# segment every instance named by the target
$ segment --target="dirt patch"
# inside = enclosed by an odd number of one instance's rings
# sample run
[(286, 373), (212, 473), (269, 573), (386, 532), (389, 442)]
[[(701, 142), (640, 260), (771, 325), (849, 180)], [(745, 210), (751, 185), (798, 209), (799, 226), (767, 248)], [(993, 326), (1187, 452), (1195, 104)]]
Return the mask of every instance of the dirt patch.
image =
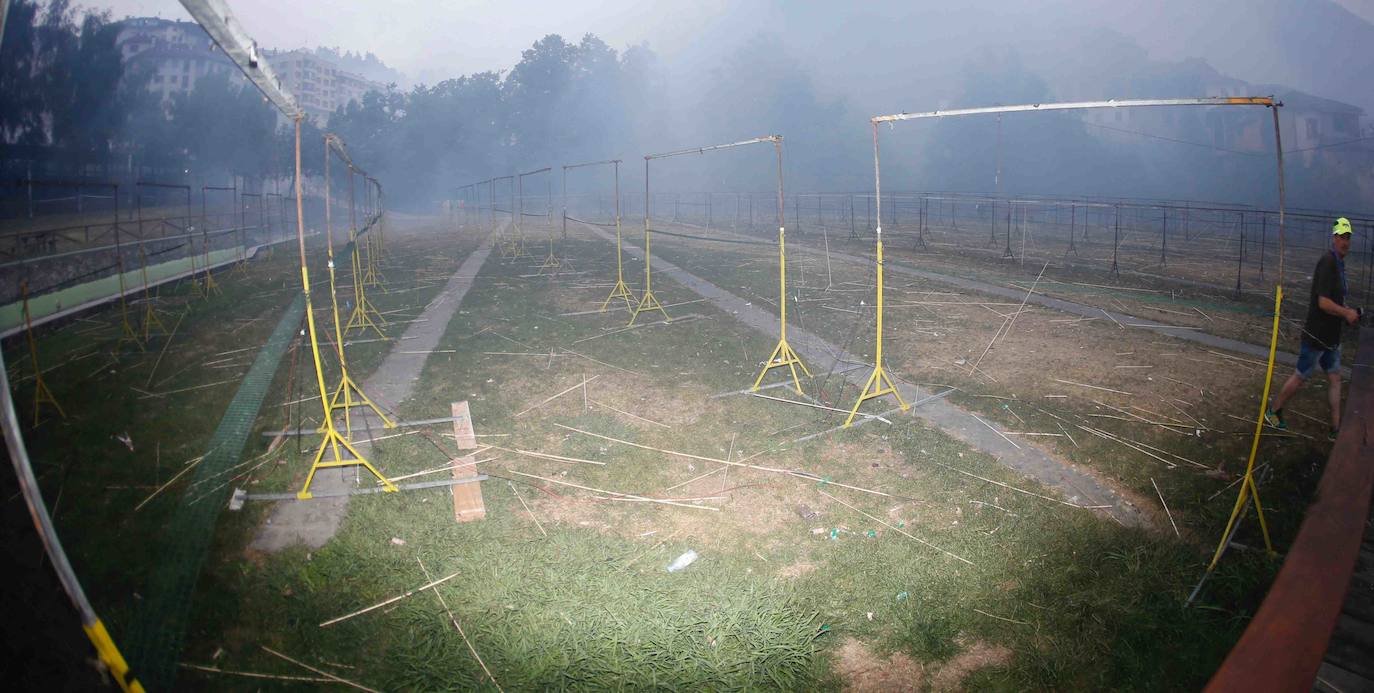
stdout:
[(966, 650), (943, 664), (935, 671), (930, 680), (930, 688), (934, 691), (949, 691), (961, 689), (964, 680), (972, 673), (984, 668), (1005, 666), (1011, 662), (1012, 651), (1006, 647), (979, 642), (973, 642)]
[(815, 564), (808, 562), (798, 562), (781, 568), (778, 572), (778, 576), (785, 579), (793, 579), (813, 572), (818, 568)]
[[(671, 389), (655, 386), (652, 379), (617, 371), (605, 372), (605, 368), (598, 371), (603, 373), (593, 385), (588, 386), (589, 397), (605, 405), (602, 409), (616, 416), (626, 423), (639, 428), (665, 430), (643, 420), (645, 419), (675, 428), (689, 426), (700, 420), (711, 393), (700, 387), (676, 387)], [(608, 411), (607, 406), (633, 415)]]
[(958, 691), (970, 674), (983, 668), (1006, 666), (1011, 660), (1012, 652), (1007, 648), (978, 641), (972, 642), (964, 651), (942, 664), (928, 666), (901, 652), (897, 652), (885, 657), (875, 654), (865, 643), (851, 637), (842, 643), (835, 655), (835, 669), (844, 681), (844, 690), (853, 693), (930, 690), (935, 691)]
[(899, 652), (885, 658), (875, 654), (865, 645), (857, 639), (849, 638), (842, 643), (835, 655), (835, 669), (845, 682), (844, 690), (850, 693), (870, 693), (922, 690), (926, 675), (925, 668), (918, 662), (907, 655)]

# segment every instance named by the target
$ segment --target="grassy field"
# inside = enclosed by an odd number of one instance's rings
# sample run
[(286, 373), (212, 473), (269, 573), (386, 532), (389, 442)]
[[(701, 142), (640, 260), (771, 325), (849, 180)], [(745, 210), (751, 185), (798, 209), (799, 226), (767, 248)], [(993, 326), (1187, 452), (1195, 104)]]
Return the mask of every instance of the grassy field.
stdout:
[[(451, 401), (469, 400), (483, 449), (477, 454), (489, 516), (482, 523), (454, 524), (446, 488), (353, 498), (340, 533), (324, 549), (263, 555), (244, 548), (264, 513), (260, 505), (223, 518), (211, 567), (204, 578), (186, 662), (225, 670), (310, 675), (264, 651), (265, 646), (373, 688), (423, 690), (490, 686), (474, 650), (503, 688), (959, 688), (1094, 688), (1173, 689), (1201, 685), (1234, 641), (1267, 582), (1271, 565), (1253, 553), (1234, 553), (1220, 569), (1200, 608), (1180, 608), (1203, 566), (1229, 495), (1202, 502), (1226, 484), (1179, 465), (1175, 470), (1084, 439), (1069, 457), (1143, 497), (1152, 477), (1169, 501), (1184, 536), (1177, 538), (1162, 515), (1147, 528), (1126, 528), (1092, 513), (990, 483), (1053, 495), (919, 420), (867, 426), (793, 445), (791, 439), (835, 425), (827, 412), (742, 396), (713, 396), (747, 387), (774, 340), (701, 302), (670, 307), (677, 321), (622, 331), (625, 313), (567, 315), (597, 308), (609, 285), (610, 246), (578, 239), (564, 249), (580, 272), (551, 280), (534, 276), (539, 259), (489, 260), (398, 415), (405, 420), (445, 415)], [(374, 458), (390, 476), (442, 468), (459, 453), (446, 426), (378, 442)], [(729, 265), (705, 248), (665, 245), (654, 250), (743, 295), (756, 279), (764, 301), (769, 263)], [(291, 491), (304, 475), (309, 440), (299, 454), (289, 444), (247, 484), (257, 491)], [(1035, 413), (1014, 403), (1010, 411), (965, 381), (961, 403), (1004, 424)], [(263, 681), (188, 669), (181, 681), (190, 688), (258, 688)], [(319, 624), (456, 573), (439, 587), (326, 628)], [(1295, 504), (1268, 498), (1280, 536), (1296, 528)], [(696, 299), (665, 277), (655, 277), (656, 290), (669, 305)], [(680, 573), (663, 567), (689, 548), (702, 557)], [(1207, 460), (1208, 439), (1171, 450)], [(807, 309), (807, 328), (825, 333), (821, 313), (850, 314)], [(671, 501), (679, 505), (627, 500), (620, 493)]]
[[(1134, 528), (1053, 500), (1057, 495), (913, 416), (793, 442), (840, 423), (833, 412), (734, 394), (750, 385), (777, 336), (753, 330), (661, 274), (653, 286), (676, 320), (624, 329), (624, 309), (595, 313), (613, 280), (613, 246), (579, 232), (558, 250), (572, 265), (555, 279), (537, 275), (543, 246), (530, 258), (503, 260), (493, 252), (397, 414), (403, 420), (443, 417), (461, 399), (472, 406), (487, 519), (457, 525), (448, 488), (354, 497), (336, 537), (321, 549), (263, 554), (247, 547), (271, 506), (257, 502), (222, 516), (196, 598), (184, 663), (181, 688), (227, 690), (308, 685), (227, 672), (320, 678), (267, 652), (266, 647), (339, 677), (381, 690), (561, 688), (1001, 689), (1086, 688), (1165, 690), (1200, 687), (1238, 636), (1276, 568), (1255, 551), (1232, 551), (1196, 607), (1183, 609), (1234, 498), (1208, 470), (1224, 459), (1237, 470), (1253, 414), (1259, 383), (1255, 364), (1173, 339), (1031, 308), (973, 370), (967, 368), (1016, 306), (933, 283), (889, 276), (889, 320), (887, 364), (908, 382), (958, 388), (949, 397), (1025, 445), (1034, 445), (1114, 486), (1147, 513), (1148, 525)], [(209, 491), (178, 481), (152, 496), (203, 449), (234, 386), (295, 291), (293, 258), (280, 251), (244, 279), (223, 276), (224, 296), (206, 302), (168, 291), (163, 308), (189, 307), (174, 337), (140, 350), (114, 346), (113, 314), (97, 315), (40, 333), (40, 362), (69, 419), (50, 417), (27, 437), (42, 484), (79, 575), (117, 638), (134, 609), (173, 504)], [(481, 239), (437, 224), (415, 223), (388, 236), (387, 291), (369, 294), (399, 335)], [(810, 256), (794, 261), (795, 322), (862, 357), (871, 339), (868, 268)], [(1322, 424), (1297, 418), (1293, 436), (1265, 438), (1266, 506), (1280, 547), (1294, 533), (1314, 481), (1310, 463), (1325, 456)], [(757, 305), (776, 304), (776, 265), (768, 246), (717, 246), (667, 237), (655, 240), (655, 253)], [(450, 424), (396, 431), (369, 454), (385, 475), (442, 478), (459, 452)], [(256, 492), (294, 492), (302, 482), (316, 440), (254, 438), (229, 483)], [(286, 357), (257, 424), (263, 431), (319, 421), (307, 351)], [(361, 382), (399, 342), (358, 341), (347, 354)], [(848, 408), (857, 389), (819, 371), (806, 387), (829, 405)], [(7, 353), (20, 402), (31, 396), (23, 350)], [(333, 625), (323, 623), (443, 578), (441, 585)], [(679, 573), (664, 567), (690, 549), (701, 557)], [(1318, 413), (1321, 393), (1310, 391), (1294, 407)], [(1084, 390), (1055, 380), (1092, 384), (1132, 395)], [(1259, 539), (1248, 525), (1237, 539), (1253, 546)]]
[[(159, 318), (172, 335), (155, 336), (146, 347), (119, 341), (119, 313), (117, 307), (37, 331), (39, 364), (66, 417), (45, 406), (40, 425), (25, 436), (39, 481), (71, 560), (90, 598), (117, 638), (143, 600), (140, 590), (158, 562), (160, 541), (173, 508), (181, 497), (194, 498), (213, 489), (188, 487), (189, 470), (206, 451), (205, 447), (241, 377), (299, 289), (299, 272), (292, 246), (282, 246), (268, 258), (253, 260), (245, 276), (226, 270), (215, 275), (222, 292), (208, 299), (195, 297), (188, 282), (164, 288), (156, 302)], [(302, 378), (309, 361), (298, 353), (284, 361), (257, 425), (264, 429), (282, 429), (289, 413), (297, 423), (307, 402), (284, 408), (283, 403), (309, 396)], [(427, 302), (441, 284), (397, 272), (389, 293), (373, 292), (372, 301), (393, 320), (402, 320), (412, 301)], [(27, 346), (21, 338), (7, 345), (6, 357), (22, 423), (32, 424), (33, 379)], [(446, 252), (465, 255), (467, 246), (438, 239), (407, 242), (393, 251), (395, 263), (425, 268), (427, 255)], [(323, 238), (310, 238), (307, 252), (321, 264), (311, 276), (316, 282), (318, 319), (332, 330), (327, 308), (327, 272), (323, 267)], [(366, 341), (349, 348), (350, 367), (364, 376), (379, 363), (389, 345)], [(12, 480), (6, 483), (6, 502), (22, 504)], [(255, 457), (263, 452), (267, 439), (253, 439), (247, 452)], [(140, 326), (144, 305), (130, 306), (130, 319)], [(24, 561), (26, 566), (46, 578), (46, 565)], [(340, 286), (341, 301), (351, 296), (351, 289)], [(350, 339), (367, 340), (356, 332)]]

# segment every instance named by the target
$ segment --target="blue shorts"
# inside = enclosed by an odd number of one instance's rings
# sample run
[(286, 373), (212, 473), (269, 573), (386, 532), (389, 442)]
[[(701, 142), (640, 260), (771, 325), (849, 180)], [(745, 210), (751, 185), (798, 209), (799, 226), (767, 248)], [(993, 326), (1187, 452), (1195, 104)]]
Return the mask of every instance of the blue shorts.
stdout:
[(1309, 345), (1305, 339), (1300, 344), (1300, 351), (1296, 367), (1297, 374), (1302, 378), (1306, 379), (1311, 375), (1316, 365), (1320, 365), (1324, 372), (1331, 374), (1340, 372), (1340, 347), (1331, 350), (1327, 350), (1314, 346)]

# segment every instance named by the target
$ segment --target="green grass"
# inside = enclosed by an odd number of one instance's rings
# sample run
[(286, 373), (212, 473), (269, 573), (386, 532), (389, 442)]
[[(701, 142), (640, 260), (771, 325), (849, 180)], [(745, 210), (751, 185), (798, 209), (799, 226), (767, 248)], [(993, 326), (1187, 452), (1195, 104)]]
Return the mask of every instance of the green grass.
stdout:
[[(1120, 688), (1166, 690), (1201, 686), (1237, 636), (1269, 575), (1267, 563), (1242, 554), (1227, 559), (1208, 594), (1221, 608), (1183, 610), (1182, 602), (1206, 559), (1199, 547), (1157, 532), (1122, 527), (1089, 513), (1014, 493), (940, 467), (936, 462), (1048, 495), (984, 455), (919, 422), (861, 428), (792, 448), (785, 440), (833, 425), (812, 410), (742, 397), (709, 400), (705, 396), (747, 386), (772, 339), (749, 331), (704, 303), (678, 308), (709, 319), (621, 333), (572, 345), (624, 321), (623, 315), (563, 317), (571, 293), (593, 308), (606, 290), (511, 276), (527, 270), (492, 258), (438, 346), (460, 353), (432, 355), (402, 417), (437, 416), (458, 398), (471, 402), (478, 434), (510, 434), (496, 444), (608, 462), (605, 467), (572, 466), (502, 454), (485, 468), (486, 521), (455, 525), (446, 489), (354, 498), (340, 534), (322, 550), (245, 559), (235, 551), (251, 530), (252, 514), (221, 527), (222, 554), (200, 607), (205, 630), (187, 652), (187, 661), (206, 662), (222, 647), (221, 667), (299, 674), (258, 649), (263, 643), (374, 687), (422, 690), (477, 686), (482, 674), (432, 593), (324, 629), (316, 624), (426, 583), (416, 558), (435, 576), (460, 574), (437, 588), (504, 688), (831, 688), (843, 685), (832, 665), (839, 644), (854, 637), (878, 653), (901, 652), (935, 665), (981, 641), (1011, 649), (1011, 663), (975, 672), (965, 683), (974, 688)], [(589, 494), (509, 474), (510, 468), (620, 492), (651, 493), (709, 471), (710, 464), (628, 447), (558, 429), (554, 422), (666, 449), (714, 457), (769, 449), (756, 463), (808, 471), (896, 496), (879, 498), (780, 475), (730, 470), (731, 497), (721, 513), (591, 500)], [(376, 458), (390, 474), (434, 468), (458, 453), (441, 430), (384, 441)], [(589, 394), (645, 417), (671, 421), (668, 430), (584, 405), (577, 391), (517, 418), (516, 413), (583, 378), (600, 373)], [(971, 568), (827, 499), (821, 489), (975, 564)], [(583, 359), (483, 355), (487, 351), (545, 351), (561, 346), (645, 376), (633, 377)], [(258, 488), (289, 488), (304, 464), (290, 452)], [(577, 242), (571, 252), (580, 267), (602, 267), (610, 255), (604, 244)], [(185, 672), (184, 684), (247, 689), (253, 681)], [(689, 547), (703, 554), (687, 571), (668, 575), (662, 567)], [(665, 277), (656, 279), (667, 301), (692, 297)], [(505, 479), (511, 479), (548, 534), (543, 537)], [(824, 514), (811, 521), (791, 513), (798, 499)], [(690, 486), (675, 493), (714, 494), (714, 487)]]
[[(327, 628), (319, 623), (404, 593), (434, 578), (459, 573), (437, 589), (500, 684), (507, 689), (837, 689), (844, 685), (834, 658), (851, 637), (879, 655), (901, 652), (933, 668), (980, 643), (1009, 649), (1009, 661), (973, 671), (963, 683), (975, 689), (1114, 688), (1168, 690), (1201, 686), (1233, 643), (1271, 576), (1272, 566), (1254, 554), (1232, 553), (1213, 579), (1203, 608), (1181, 608), (1207, 557), (1207, 544), (1116, 523), (959, 474), (951, 467), (1049, 496), (1038, 486), (918, 419), (860, 427), (794, 446), (792, 439), (839, 423), (829, 413), (748, 397), (710, 397), (749, 386), (774, 340), (703, 302), (668, 309), (700, 319), (613, 333), (626, 315), (563, 316), (601, 304), (614, 255), (604, 242), (573, 240), (566, 251), (585, 274), (549, 281), (493, 253), (436, 348), (413, 392), (397, 413), (403, 419), (445, 416), (452, 401), (469, 400), (477, 432), (484, 443), (602, 461), (606, 466), (569, 465), (492, 450), (482, 453), (486, 520), (456, 525), (447, 488), (353, 498), (336, 538), (320, 550), (261, 555), (244, 550), (269, 508), (259, 503), (221, 517), (182, 660), (234, 670), (307, 674), (263, 652), (264, 645), (368, 686), (394, 691), (491, 687), (434, 593), (426, 592)], [(58, 521), (100, 610), (115, 612), (115, 634), (155, 553), (155, 536), (181, 485), (134, 515), (128, 507), (150, 491), (102, 488), (169, 478), (168, 461), (198, 455), (230, 390), (193, 391), (154, 411), (119, 393), (146, 378), (147, 363), (130, 356), (99, 387), (67, 382), (51, 377), (63, 403), (77, 391), (110, 399), (63, 426), (46, 424), (35, 434), (49, 499), (61, 486), (60, 465), (121, 456), (68, 474)], [(204, 355), (252, 345), (272, 328), (267, 317), (225, 337), (230, 320), (290, 300), (291, 264), (278, 259), (269, 297), (206, 303), (182, 326), (188, 349), (161, 367), (187, 368), (160, 388), (205, 383)], [(387, 274), (397, 292), (371, 296), (382, 311), (423, 306), (438, 286), (401, 293), (409, 267), (450, 274), (476, 242), (395, 240)], [(445, 425), (376, 443), (371, 458), (390, 476), (440, 467), (459, 454)], [(771, 263), (727, 266), (713, 251), (655, 243), (655, 251), (749, 299), (769, 297)], [(735, 468), (672, 491), (664, 490), (712, 470), (714, 463), (640, 449), (566, 431), (554, 423), (696, 456), (739, 459), (764, 450), (749, 463), (812, 472), (827, 480), (882, 491), (886, 498), (790, 476)], [(240, 485), (258, 492), (295, 490), (304, 475), (314, 440), (305, 438), (299, 453), (290, 441)], [(535, 481), (512, 470), (620, 492), (678, 497), (722, 496), (720, 512), (597, 499), (594, 494)], [(258, 424), (264, 431), (287, 425), (284, 401), (311, 395), (304, 359), (292, 375), (284, 365)], [(1205, 533), (1216, 519), (1198, 498), (1221, 485), (1181, 475), (1156, 478)], [(184, 670), (180, 688), (257, 691), (264, 681)], [(801, 310), (808, 327), (832, 338), (857, 321), (849, 313)], [(349, 349), (350, 366), (365, 377), (393, 345), (368, 342)], [(664, 428), (590, 404), (577, 391), (515, 416), (586, 376), (589, 398), (670, 426)], [(43, 337), (45, 354), (75, 347), (79, 324)], [(657, 274), (655, 290), (667, 304), (697, 297)], [(1295, 524), (1300, 491), (1275, 503), (1279, 526)], [(1105, 466), (1119, 451), (1086, 445), (1075, 462)], [(663, 566), (690, 547), (702, 557), (683, 572), (667, 574)], [(929, 544), (923, 544), (821, 495), (823, 490)], [(163, 472), (150, 467), (144, 438), (162, 441)], [(126, 426), (138, 446), (132, 455), (107, 435)], [(577, 351), (551, 358), (483, 353), (552, 350)], [(995, 400), (969, 398), (961, 403), (996, 417)], [(244, 455), (259, 456), (268, 444), (261, 438)], [(803, 505), (821, 515), (807, 520), (797, 513)]]
[[(247, 278), (223, 270), (215, 276), (223, 293), (206, 300), (193, 297), (188, 284), (163, 288), (159, 304), (161, 319), (169, 330), (177, 326), (173, 337), (155, 337), (145, 350), (117, 342), (119, 313), (116, 306), (37, 333), (40, 364), (47, 382), (68, 416), (64, 419), (45, 406), (42, 424), (24, 435), (35, 470), (66, 549), (89, 597), (117, 640), (140, 603), (144, 582), (159, 559), (159, 545), (172, 511), (183, 495), (195, 499), (212, 486), (189, 487), (190, 472), (137, 509), (155, 490), (185, 468), (184, 464), (201, 455), (241, 377), (299, 288), (299, 269), (290, 248), (278, 248), (272, 259), (252, 261)], [(27, 345), (16, 339), (6, 354), (22, 424), (31, 423), (33, 383)], [(289, 366), (279, 371), (258, 423), (260, 429), (283, 428)], [(376, 294), (378, 309), (389, 310), (409, 300), (428, 301), (438, 288), (430, 287), (409, 294)], [(365, 376), (380, 361), (385, 349), (350, 349), (351, 368)], [(321, 329), (330, 326), (326, 291), (316, 288), (316, 318)], [(244, 455), (260, 455), (267, 442), (255, 434)], [(323, 258), (322, 239), (312, 237), (307, 245), (311, 258)], [(130, 320), (140, 320), (142, 305), (130, 306)], [(328, 274), (320, 266), (312, 276), (317, 281)], [(128, 434), (133, 450), (115, 438)], [(419, 251), (438, 252), (426, 244)], [(228, 475), (212, 483), (230, 482)]]

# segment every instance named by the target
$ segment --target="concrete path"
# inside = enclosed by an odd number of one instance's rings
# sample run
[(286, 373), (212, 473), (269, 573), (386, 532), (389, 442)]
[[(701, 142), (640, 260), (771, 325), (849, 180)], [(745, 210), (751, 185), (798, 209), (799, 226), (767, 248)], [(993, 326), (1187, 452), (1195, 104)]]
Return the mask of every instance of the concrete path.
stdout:
[[(427, 359), (427, 353), (435, 348), (489, 254), (496, 234), (491, 234), (460, 266), (444, 288), (426, 307), (419, 321), (413, 322), (373, 374), (362, 385), (363, 391), (383, 408), (393, 407), (409, 397)], [(266, 522), (260, 527), (250, 546), (259, 551), (274, 552), (298, 543), (311, 548), (319, 548), (329, 541), (337, 531), (345, 514), (349, 496), (277, 502)], [(319, 471), (312, 485), (312, 492), (344, 491), (352, 486), (358, 467), (346, 467)], [(367, 455), (372, 436), (385, 435), (380, 422), (368, 411), (366, 416), (359, 416), (360, 408), (352, 413), (353, 442), (362, 454)]]
[[(1085, 506), (1103, 506), (1103, 511), (1124, 524), (1143, 525), (1147, 522), (1139, 510), (1109, 487), (1091, 476), (1029, 445), (1016, 447), (982, 423), (970, 412), (943, 399), (934, 399), (911, 409), (911, 413), (924, 419), (953, 437), (996, 458), (1001, 463), (1025, 476), (1057, 490), (1068, 502)], [(652, 257), (652, 266), (754, 329), (774, 337), (778, 331), (778, 317), (658, 257)], [(788, 325), (789, 342), (815, 372), (833, 371), (862, 388), (872, 370), (867, 368), (846, 370), (845, 362), (854, 363), (860, 359), (814, 334), (795, 325)], [(910, 384), (898, 383), (899, 390), (906, 402), (917, 402), (932, 395)], [(595, 226), (585, 225), (594, 235), (614, 244), (615, 236)], [(638, 247), (624, 246), (624, 255), (641, 260), (643, 256)], [(889, 395), (882, 400), (896, 406)]]

